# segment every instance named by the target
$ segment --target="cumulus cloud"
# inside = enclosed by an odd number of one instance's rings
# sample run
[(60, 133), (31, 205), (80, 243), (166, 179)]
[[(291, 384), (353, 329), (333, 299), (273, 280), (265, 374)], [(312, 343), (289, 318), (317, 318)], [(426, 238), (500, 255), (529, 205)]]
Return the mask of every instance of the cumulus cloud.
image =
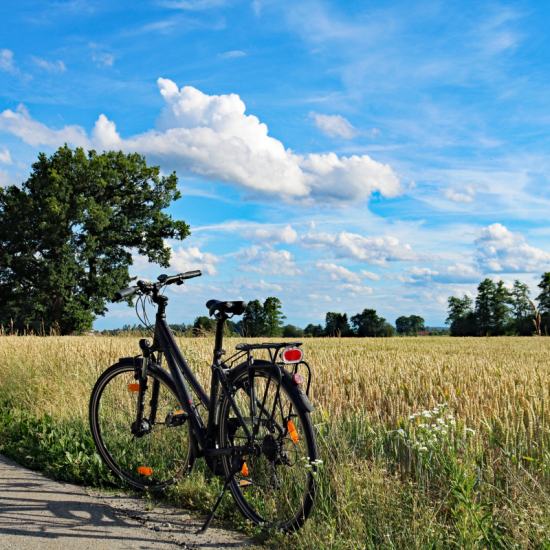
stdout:
[(244, 231), (241, 236), (264, 246), (271, 247), (276, 244), (284, 243), (287, 244), (291, 244), (295, 242), (297, 238), (297, 233), (290, 224), (284, 228), (276, 229), (272, 231), (260, 228), (251, 230)]
[(62, 72), (66, 71), (66, 67), (64, 63), (60, 60), (53, 62), (45, 60), (45, 59), (33, 56), (33, 60), (35, 64), (44, 69), (50, 72)]
[(373, 265), (384, 265), (392, 261), (414, 261), (422, 259), (422, 255), (416, 252), (407, 244), (401, 244), (397, 238), (389, 236), (377, 237), (364, 237), (360, 235), (343, 231), (337, 234), (317, 233), (310, 232), (301, 238), (300, 245), (307, 249), (330, 250), (336, 257), (347, 258), (353, 258), (361, 262)]
[(512, 232), (500, 223), (495, 223), (483, 229), (475, 241), (477, 248), (476, 258), (481, 268), (486, 272), (538, 272), (550, 270), (550, 253), (528, 245), (521, 234)]
[(313, 119), (316, 126), (322, 133), (330, 137), (342, 137), (346, 139), (352, 139), (358, 135), (354, 127), (350, 124), (348, 120), (340, 115), (326, 115), (310, 112), (309, 116)]
[(213, 276), (217, 275), (216, 264), (225, 261), (215, 255), (207, 252), (202, 252), (196, 247), (190, 247), (186, 249), (180, 246), (176, 249), (167, 243), (166, 246), (171, 249), (170, 267), (178, 272), (184, 272), (198, 269)]
[(372, 280), (380, 280), (380, 276), (378, 274), (365, 270), (361, 270), (361, 272), (360, 272), (362, 277)]
[(361, 283), (361, 277), (357, 274), (342, 266), (339, 266), (333, 263), (322, 263), (318, 262), (316, 266), (318, 270), (330, 276), (331, 279), (337, 281), (346, 281), (350, 283)]
[(448, 188), (444, 190), (445, 197), (454, 202), (461, 202), (470, 203), (474, 201), (474, 197), (476, 193), (476, 187), (469, 185), (471, 186), (456, 186)]
[(341, 291), (348, 292), (351, 297), (355, 297), (359, 294), (370, 294), (374, 291), (372, 288), (360, 285), (350, 284), (337, 285), (336, 289)]
[(294, 258), (290, 252), (285, 250), (273, 250), (263, 251), (256, 247), (252, 247), (244, 250), (234, 255), (235, 260), (241, 264), (240, 269), (244, 271), (262, 274), (269, 274), (286, 275), (290, 276), (300, 274), (301, 270), (297, 266)]
[(0, 151), (0, 163), (6, 164), (9, 165), (13, 164), (9, 150), (5, 149), (2, 151)]
[(245, 115), (245, 104), (237, 94), (210, 96), (190, 86), (179, 89), (173, 81), (160, 78), (157, 83), (166, 104), (158, 120), (156, 129), (123, 140), (117, 131), (115, 123), (100, 115), (89, 138), (82, 127), (68, 126), (58, 130), (50, 128), (32, 119), (23, 106), (14, 111), (6, 110), (0, 116), (0, 129), (18, 136), (31, 145), (47, 145), (55, 147), (67, 142), (75, 145), (99, 150), (113, 148), (145, 154), (150, 161), (161, 164), (166, 171), (176, 170), (180, 175), (189, 174), (235, 185), (250, 193), (266, 193), (276, 197), (340, 206), (365, 201), (374, 193), (378, 192), (385, 197), (394, 197), (402, 192), (401, 184), (390, 166), (379, 163), (368, 156), (338, 157), (335, 153), (299, 155), (288, 149), (279, 141), (269, 136), (267, 126), (252, 115)]
[(241, 279), (237, 281), (234, 281), (233, 286), (240, 290), (245, 289), (253, 291), (266, 292), (282, 292), (283, 288), (278, 284), (266, 282), (261, 278), (259, 282), (248, 279)]
[(15, 72), (16, 70), (13, 63), (13, 52), (7, 49), (2, 49), (0, 52), (0, 70), (8, 72)]
[(424, 284), (428, 282), (433, 282), (445, 284), (452, 283), (463, 283), (463, 284), (479, 282), (481, 275), (478, 270), (471, 266), (464, 264), (458, 263), (453, 265), (441, 265), (434, 269), (414, 267), (404, 270), (411, 276), (408, 282), (415, 283), (420, 283)]

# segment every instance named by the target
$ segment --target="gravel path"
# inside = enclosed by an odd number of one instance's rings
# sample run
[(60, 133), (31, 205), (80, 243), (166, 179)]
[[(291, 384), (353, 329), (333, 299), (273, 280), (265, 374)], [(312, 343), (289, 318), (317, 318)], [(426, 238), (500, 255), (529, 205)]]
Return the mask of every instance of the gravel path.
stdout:
[(113, 550), (139, 549), (144, 550), (174, 550), (178, 548), (201, 549), (252, 548), (252, 543), (245, 535), (235, 532), (211, 527), (205, 535), (193, 535), (201, 526), (204, 519), (192, 516), (181, 510), (161, 505), (152, 511), (146, 511), (145, 500), (122, 494), (104, 494), (71, 484), (52, 481), (39, 473), (31, 471), (0, 455), (0, 550), (62, 550), (66, 549)]

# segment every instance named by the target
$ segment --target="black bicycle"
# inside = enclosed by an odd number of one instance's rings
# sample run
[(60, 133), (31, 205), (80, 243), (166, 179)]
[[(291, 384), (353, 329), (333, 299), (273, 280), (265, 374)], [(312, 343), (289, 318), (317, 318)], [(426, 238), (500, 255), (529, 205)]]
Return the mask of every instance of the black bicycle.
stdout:
[[(310, 415), (314, 410), (308, 398), (312, 370), (304, 360), (300, 342), (284, 343), (238, 344), (234, 355), (225, 360), (222, 347), (225, 320), (244, 313), (247, 302), (211, 300), (205, 305), (217, 320), (210, 394), (205, 391), (194, 375), (176, 343), (166, 321), (167, 296), (160, 292), (165, 286), (200, 276), (199, 270), (173, 276), (161, 275), (156, 283), (138, 281), (136, 286), (116, 292), (114, 301), (136, 295), (144, 308), (147, 298), (157, 306), (156, 320), (152, 345), (147, 339), (140, 339), (141, 355), (122, 358), (103, 373), (95, 384), (90, 401), (90, 422), (92, 435), (101, 457), (112, 471), (134, 486), (143, 489), (162, 489), (192, 471), (197, 458), (203, 457), (212, 472), (225, 478), (224, 486), (201, 531), (207, 529), (224, 494), (228, 487), (243, 516), (259, 526), (293, 531), (301, 527), (312, 511), (316, 496), (315, 474), (319, 463), (316, 439)], [(252, 354), (259, 349), (268, 350), (270, 360), (255, 359)], [(170, 372), (161, 368), (164, 357)], [(301, 368), (307, 376), (307, 386)]]

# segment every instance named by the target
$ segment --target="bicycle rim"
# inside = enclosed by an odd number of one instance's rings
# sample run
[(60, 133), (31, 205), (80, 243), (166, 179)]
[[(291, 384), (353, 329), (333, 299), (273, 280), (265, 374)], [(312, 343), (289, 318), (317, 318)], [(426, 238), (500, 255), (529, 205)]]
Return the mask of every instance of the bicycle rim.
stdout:
[(133, 365), (120, 365), (116, 364), (106, 371), (97, 382), (92, 394), (90, 409), (90, 417), (93, 438), (102, 457), (112, 471), (136, 487), (143, 489), (160, 489), (175, 482), (177, 478), (190, 471), (194, 464), (190, 439), (189, 421), (185, 420), (180, 426), (174, 426), (174, 413), (178, 413), (182, 408), (175, 394), (162, 375), (149, 371), (145, 399), (144, 418), (148, 423), (151, 419), (152, 394), (155, 380), (159, 387), (155, 422), (144, 433), (132, 434), (132, 427), (137, 415), (138, 393), (135, 389), (138, 382), (134, 376), (135, 371)]
[[(315, 477), (318, 457), (318, 451), (310, 416), (297, 409), (292, 393), (279, 384), (277, 371), (272, 367), (272, 377), (267, 370), (255, 370), (256, 397), (263, 405), (253, 423), (250, 416), (250, 399), (248, 393), (248, 374), (246, 370), (232, 382), (236, 390), (234, 397), (251, 433), (255, 424), (259, 424), (254, 442), (262, 448), (260, 456), (246, 456), (246, 468), (237, 474), (230, 487), (233, 496), (243, 515), (257, 525), (286, 530), (297, 530), (305, 521), (313, 508), (316, 492)], [(220, 409), (220, 440), (223, 445), (243, 445), (246, 441), (244, 430), (239, 424), (228, 401), (223, 399)], [(223, 457), (222, 463), (227, 476), (231, 467), (231, 457)], [(294, 435), (289, 428), (289, 420), (295, 428)], [(268, 421), (273, 411), (275, 423)]]

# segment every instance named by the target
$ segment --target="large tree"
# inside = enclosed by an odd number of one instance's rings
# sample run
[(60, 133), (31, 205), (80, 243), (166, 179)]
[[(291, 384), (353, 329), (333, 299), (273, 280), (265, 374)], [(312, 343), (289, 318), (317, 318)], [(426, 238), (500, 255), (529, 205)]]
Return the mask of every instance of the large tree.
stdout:
[(385, 337), (394, 336), (395, 330), (391, 324), (387, 322), (385, 318), (378, 316), (376, 310), (370, 309), (364, 309), (362, 313), (357, 314), (351, 318), (351, 322), (358, 337)]
[(538, 302), (538, 310), (540, 314), (550, 314), (550, 272), (545, 272), (542, 276), (541, 280), (538, 286), (541, 290), (540, 294), (538, 295), (536, 299)]
[(162, 211), (180, 197), (176, 175), (160, 176), (159, 166), (147, 166), (144, 156), (119, 152), (86, 153), (81, 149), (72, 150), (66, 145), (49, 157), (41, 153), (29, 178), (21, 187), (11, 186), (0, 190), (0, 301), (3, 307), (1, 322), (9, 322), (7, 315), (16, 313), (17, 323), (30, 324), (36, 331), (43, 322), (45, 326), (56, 326), (63, 334), (90, 329), (94, 319), (107, 311), (105, 304), (117, 290), (131, 284), (129, 268), (132, 264), (132, 250), (163, 267), (169, 267), (170, 251), (163, 243), (168, 238), (183, 239), (189, 235), (189, 227), (182, 221), (176, 221)]
[(253, 300), (248, 302), (247, 308), (244, 313), (242, 321), (243, 323), (243, 332), (245, 337), (259, 337), (266, 334), (266, 327), (263, 306), (259, 300)]
[(276, 337), (282, 334), (282, 330), (283, 320), (287, 318), (282, 314), (282, 303), (277, 297), (268, 297), (263, 304), (264, 317), (267, 335), (271, 337)]
[(333, 312), (327, 312), (326, 316), (325, 325), (325, 334), (328, 336), (353, 336), (353, 334), (349, 324), (348, 317), (346, 313), (342, 314)]

